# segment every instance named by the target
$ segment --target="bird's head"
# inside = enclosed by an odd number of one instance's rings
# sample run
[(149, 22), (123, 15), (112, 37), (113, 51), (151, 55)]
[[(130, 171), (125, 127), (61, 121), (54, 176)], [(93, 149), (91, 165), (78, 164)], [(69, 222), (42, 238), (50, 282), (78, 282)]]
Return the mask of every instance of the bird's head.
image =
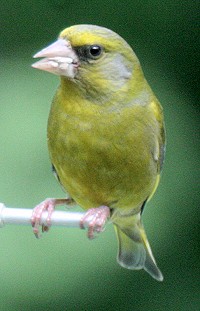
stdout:
[(50, 72), (57, 75), (61, 76), (61, 80), (74, 82), (91, 95), (97, 96), (95, 95), (100, 89), (101, 95), (115, 92), (125, 85), (129, 81), (138, 78), (142, 73), (139, 62), (134, 52), (124, 39), (114, 32), (106, 28), (92, 25), (77, 25), (65, 29), (60, 34), (58, 40), (34, 55), (34, 58), (42, 58), (42, 59), (33, 64), (32, 67)]

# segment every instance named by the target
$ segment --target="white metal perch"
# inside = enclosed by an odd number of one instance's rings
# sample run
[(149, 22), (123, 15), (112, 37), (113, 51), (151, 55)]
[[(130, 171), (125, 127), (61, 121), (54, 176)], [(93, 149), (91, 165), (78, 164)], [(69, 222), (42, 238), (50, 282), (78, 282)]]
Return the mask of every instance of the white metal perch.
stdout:
[[(7, 207), (2, 203), (0, 203), (0, 227), (2, 227), (7, 224), (26, 225), (31, 225), (31, 223), (32, 209), (15, 208), (11, 208)], [(84, 216), (84, 213), (77, 212), (59, 211), (54, 211), (51, 217), (51, 224), (57, 226), (75, 227), (79, 227), (81, 218)], [(42, 215), (40, 223), (46, 225), (46, 221), (48, 213), (47, 211), (44, 211)]]

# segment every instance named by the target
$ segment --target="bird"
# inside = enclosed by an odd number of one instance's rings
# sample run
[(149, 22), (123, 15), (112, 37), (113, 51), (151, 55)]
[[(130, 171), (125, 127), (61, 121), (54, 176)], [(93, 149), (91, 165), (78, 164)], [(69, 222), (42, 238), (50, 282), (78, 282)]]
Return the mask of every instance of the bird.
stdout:
[(83, 24), (71, 26), (61, 31), (57, 40), (34, 55), (34, 58), (40, 58), (31, 67), (60, 76), (60, 83), (53, 99), (48, 119), (47, 136), (48, 148), (53, 171), (66, 193), (66, 198), (62, 199), (48, 198), (34, 208), (31, 220), (35, 235), (39, 238), (39, 226), (43, 210), (48, 210), (47, 226), (43, 226), (43, 231), (47, 231), (51, 223), (51, 216), (56, 206), (60, 204), (71, 204), (76, 203), (86, 211), (80, 222), (80, 227), (84, 228), (89, 221), (88, 236), (91, 240), (104, 229), (107, 220), (113, 223), (118, 239), (118, 250), (117, 261), (122, 267), (133, 270), (143, 269), (158, 281), (163, 281), (163, 276), (157, 265), (147, 238), (141, 218), (145, 205), (152, 197), (156, 190), (159, 183), (165, 152), (165, 130), (163, 109), (144, 76), (139, 60), (130, 45), (116, 32), (101, 26)]

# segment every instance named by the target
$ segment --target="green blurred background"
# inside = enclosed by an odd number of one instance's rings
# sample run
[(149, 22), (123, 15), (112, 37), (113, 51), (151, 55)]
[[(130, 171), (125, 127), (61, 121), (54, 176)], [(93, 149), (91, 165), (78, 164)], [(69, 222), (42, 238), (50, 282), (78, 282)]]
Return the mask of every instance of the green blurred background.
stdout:
[(117, 245), (112, 226), (108, 226), (106, 230), (98, 239), (89, 242), (82, 230), (53, 227), (40, 241), (34, 238), (31, 227), (7, 226), (0, 230), (0, 310), (13, 310), (153, 310), (200, 310), (199, 227), (199, 129), (198, 77), (199, 45), (198, 27), (200, 6), (198, 1), (161, 0), (99, 1), (26, 1), (2, 0), (1, 4), (0, 17), (1, 72), (0, 79), (0, 141), (1, 145), (0, 162), (0, 201), (11, 207), (31, 208), (46, 197), (63, 197), (63, 192), (51, 173), (46, 142), (46, 125), (50, 103), (58, 82), (58, 77), (31, 69), (33, 54), (54, 40), (62, 29), (74, 24), (86, 23), (101, 25), (112, 29), (117, 32), (130, 43), (140, 60), (147, 79), (164, 107), (168, 139), (167, 156), (160, 186), (156, 194), (146, 209), (143, 218), (146, 230), (159, 266), (163, 272), (165, 278), (163, 283), (156, 282), (143, 271), (128, 271), (118, 266), (115, 260)]

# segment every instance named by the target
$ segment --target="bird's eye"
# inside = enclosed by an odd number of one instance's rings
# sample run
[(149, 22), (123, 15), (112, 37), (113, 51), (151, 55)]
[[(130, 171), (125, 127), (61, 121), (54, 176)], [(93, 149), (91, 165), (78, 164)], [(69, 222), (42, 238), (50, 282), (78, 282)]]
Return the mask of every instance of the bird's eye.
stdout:
[(75, 50), (80, 60), (87, 62), (90, 62), (90, 60), (96, 60), (100, 58), (104, 51), (102, 46), (98, 45), (94, 44), (96, 45), (89, 45), (79, 46), (75, 48)]
[(88, 52), (90, 57), (94, 59), (100, 58), (99, 57), (102, 53), (103, 50), (101, 46), (97, 45), (92, 45), (88, 47)]

